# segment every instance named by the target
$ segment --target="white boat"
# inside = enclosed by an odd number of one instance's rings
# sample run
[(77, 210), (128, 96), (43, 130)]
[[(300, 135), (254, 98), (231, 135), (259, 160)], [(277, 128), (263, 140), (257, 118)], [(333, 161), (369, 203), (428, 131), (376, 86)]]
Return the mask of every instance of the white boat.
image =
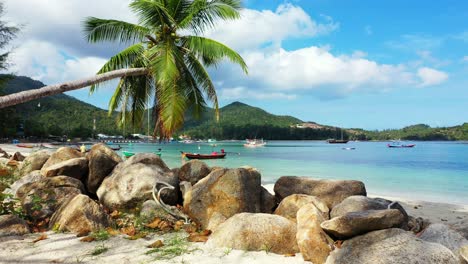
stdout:
[(259, 140), (255, 139), (251, 140), (253, 139), (247, 139), (246, 142), (248, 142), (244, 144), (244, 147), (254, 148), (257, 147), (262, 147), (266, 145), (266, 141), (262, 140), (264, 139)]

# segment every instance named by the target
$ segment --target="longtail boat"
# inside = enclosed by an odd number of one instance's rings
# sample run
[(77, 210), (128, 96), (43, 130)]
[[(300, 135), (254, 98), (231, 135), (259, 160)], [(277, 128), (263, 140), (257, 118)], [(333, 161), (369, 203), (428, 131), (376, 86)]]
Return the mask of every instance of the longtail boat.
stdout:
[[(122, 154), (127, 158), (128, 158), (135, 155), (137, 153), (128, 151), (122, 151)], [(159, 156), (160, 157), (162, 156), (162, 152), (160, 151), (156, 152), (152, 152), (155, 154)]]
[(188, 159), (221, 159), (225, 158), (226, 154), (227, 153), (223, 151), (220, 153), (215, 152), (210, 154), (204, 154), (192, 153), (182, 152), (181, 150), (182, 156), (182, 157), (186, 157)]

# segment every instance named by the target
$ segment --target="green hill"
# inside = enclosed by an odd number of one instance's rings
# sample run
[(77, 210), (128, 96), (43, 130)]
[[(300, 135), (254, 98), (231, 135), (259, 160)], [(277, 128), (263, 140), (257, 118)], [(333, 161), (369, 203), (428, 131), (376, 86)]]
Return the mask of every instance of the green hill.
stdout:
[[(108, 116), (107, 111), (81, 101), (73, 97), (63, 94), (59, 94), (10, 107), (6, 109), (0, 109), (0, 116), (5, 115), (9, 117), (3, 119), (0, 132), (0, 137), (14, 136), (18, 133), (24, 132), (25, 136), (31, 136), (42, 137), (50, 135), (60, 136), (65, 135), (70, 135), (74, 137), (87, 137), (92, 135), (93, 119), (96, 119), (96, 131), (103, 133), (114, 134), (119, 132), (115, 123), (115, 119)], [(27, 77), (17, 76), (13, 76), (3, 85), (2, 94), (9, 94), (19, 92), (24, 90), (37, 89), (46, 85)]]
[[(304, 122), (291, 116), (280, 116), (271, 114), (259, 108), (255, 107), (239, 102), (234, 102), (221, 108), (220, 109), (220, 115), (219, 124), (224, 125), (233, 125), (237, 126), (252, 125), (263, 125), (267, 124), (272, 126), (287, 127), (296, 124)], [(198, 126), (212, 125), (215, 121), (214, 109), (208, 108), (206, 112), (200, 120), (193, 119), (189, 114), (185, 124), (186, 129)]]

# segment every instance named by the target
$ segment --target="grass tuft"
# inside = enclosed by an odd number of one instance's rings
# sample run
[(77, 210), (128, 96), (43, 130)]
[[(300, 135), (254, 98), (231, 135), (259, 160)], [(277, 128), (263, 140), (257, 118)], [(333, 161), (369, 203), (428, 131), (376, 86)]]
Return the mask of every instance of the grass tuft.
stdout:
[(171, 259), (178, 256), (195, 251), (196, 249), (190, 248), (190, 244), (184, 236), (180, 235), (176, 235), (171, 238), (164, 241), (164, 246), (157, 248), (151, 249), (144, 254), (151, 254), (156, 253), (156, 260), (164, 260)]

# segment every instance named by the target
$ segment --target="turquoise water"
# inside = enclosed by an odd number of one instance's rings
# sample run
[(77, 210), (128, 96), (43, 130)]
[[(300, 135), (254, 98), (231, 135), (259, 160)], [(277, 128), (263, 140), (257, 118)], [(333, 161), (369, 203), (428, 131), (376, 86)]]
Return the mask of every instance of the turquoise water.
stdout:
[[(387, 142), (350, 142), (344, 145), (338, 144), (331, 144), (321, 141), (271, 141), (264, 147), (251, 149), (243, 147), (243, 142), (217, 142), (216, 148), (206, 143), (181, 144), (183, 143), (122, 145), (123, 149), (138, 152), (152, 152), (162, 147), (162, 158), (170, 168), (181, 167), (182, 161), (180, 151), (203, 153), (209, 153), (223, 149), (228, 153), (225, 159), (205, 161), (211, 166), (233, 167), (250, 166), (257, 168), (262, 173), (262, 180), (264, 184), (273, 183), (281, 176), (289, 175), (331, 179), (352, 179), (364, 181), (369, 194), (388, 196), (395, 196), (409, 199), (464, 204), (468, 204), (468, 144), (457, 142), (416, 142), (416, 148), (392, 149), (386, 147)], [(343, 150), (342, 147), (354, 147), (356, 150)]]

